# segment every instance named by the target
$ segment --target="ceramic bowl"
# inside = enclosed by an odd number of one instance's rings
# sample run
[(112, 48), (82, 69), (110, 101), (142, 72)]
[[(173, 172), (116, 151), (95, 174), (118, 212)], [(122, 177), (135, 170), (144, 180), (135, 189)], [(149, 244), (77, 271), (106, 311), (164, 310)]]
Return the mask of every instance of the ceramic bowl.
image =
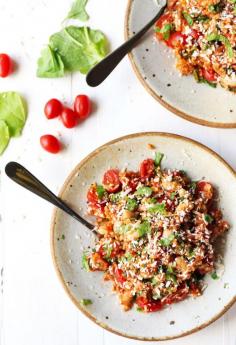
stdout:
[[(205, 84), (198, 84), (192, 76), (182, 77), (175, 67), (174, 52), (163, 43), (158, 41), (154, 37), (154, 30), (150, 30), (139, 45), (129, 55), (135, 72), (141, 82), (149, 93), (164, 106), (177, 115), (182, 117), (188, 120), (199, 124), (213, 127), (236, 128), (236, 95), (226, 90), (219, 86), (215, 89)], [(128, 0), (128, 4), (125, 23), (125, 35), (128, 39), (154, 17), (159, 8), (156, 0)]]
[[(69, 296), (79, 309), (91, 319), (104, 328), (117, 334), (132, 338), (144, 340), (160, 340), (176, 338), (196, 331), (206, 326), (218, 318), (232, 305), (236, 298), (236, 272), (234, 263), (236, 259), (236, 239), (235, 216), (236, 194), (236, 175), (230, 166), (214, 152), (202, 145), (189, 139), (172, 134), (160, 133), (141, 133), (119, 138), (97, 149), (76, 166), (62, 187), (60, 197), (91, 222), (94, 220), (86, 216), (86, 196), (88, 187), (95, 181), (100, 182), (105, 171), (111, 167), (126, 168), (133, 170), (137, 170), (141, 161), (148, 157), (153, 158), (155, 151), (148, 148), (148, 144), (154, 145), (158, 151), (162, 152), (166, 155), (162, 163), (164, 168), (175, 168), (185, 170), (194, 181), (204, 178), (212, 182), (219, 191), (220, 205), (223, 210), (225, 219), (229, 221), (231, 228), (226, 237), (224, 252), (224, 272), (220, 279), (214, 281), (210, 276), (206, 280), (207, 287), (202, 296), (195, 299), (188, 298), (184, 301), (173, 305), (159, 312), (149, 314), (137, 312), (135, 308), (125, 313), (119, 304), (117, 296), (111, 292), (111, 283), (103, 281), (103, 274), (99, 272), (85, 272), (81, 266), (81, 259), (83, 251), (94, 244), (95, 237), (90, 231), (60, 210), (55, 210), (53, 217), (51, 229), (51, 241), (52, 255), (59, 278)], [(91, 299), (94, 303), (84, 308), (80, 303), (81, 299)]]

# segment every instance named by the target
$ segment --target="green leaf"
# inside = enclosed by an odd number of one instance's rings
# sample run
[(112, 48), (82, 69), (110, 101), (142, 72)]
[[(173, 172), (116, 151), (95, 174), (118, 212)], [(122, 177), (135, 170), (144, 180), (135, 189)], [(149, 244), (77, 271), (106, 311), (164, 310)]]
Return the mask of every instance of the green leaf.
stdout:
[(172, 233), (169, 237), (165, 238), (161, 238), (160, 241), (159, 241), (162, 246), (167, 247), (172, 243), (175, 238), (175, 235)]
[(71, 8), (66, 18), (67, 19), (78, 19), (82, 21), (86, 21), (89, 19), (89, 15), (87, 13), (85, 9), (88, 0), (75, 0), (73, 3)]
[(148, 212), (152, 214), (160, 214), (165, 215), (166, 213), (166, 207), (165, 203), (158, 203), (148, 208)]
[(151, 231), (151, 227), (149, 222), (148, 221), (144, 221), (146, 222), (141, 223), (139, 227), (137, 228), (139, 236), (140, 237), (144, 236), (145, 235), (149, 232)]
[(155, 153), (155, 157), (154, 161), (156, 166), (160, 166), (163, 158), (164, 156), (164, 154), (159, 152), (157, 152)]
[(174, 201), (173, 200), (175, 199), (176, 193), (177, 192), (172, 192), (170, 195), (170, 200)]
[(183, 17), (184, 17), (190, 27), (191, 26), (194, 24), (194, 20), (193, 19), (187, 12), (182, 12)]
[(160, 33), (162, 34), (164, 40), (168, 40), (170, 36), (170, 34), (172, 30), (172, 24), (166, 24), (160, 29)]
[(205, 213), (204, 218), (207, 223), (212, 223), (214, 219), (208, 214), (206, 214)]
[(211, 278), (214, 280), (218, 280), (219, 278), (219, 277), (215, 271), (211, 274)]
[(96, 189), (99, 199), (102, 199), (103, 195), (104, 197), (105, 190), (103, 186), (102, 185), (98, 185), (97, 184)]
[(37, 69), (37, 76), (41, 78), (54, 78), (63, 77), (64, 75), (64, 65), (62, 60), (60, 56), (57, 52), (52, 50), (52, 49), (49, 45), (41, 51), (41, 55), (37, 63), (38, 68)]
[(26, 110), (24, 105), (23, 100), (20, 95), (16, 92), (2, 92), (4, 93), (0, 93), (0, 120), (4, 120), (7, 125), (9, 130), (9, 135), (12, 136), (18, 136), (20, 135), (25, 123), (26, 119)]
[(138, 204), (136, 200), (134, 199), (128, 198), (125, 208), (130, 211), (134, 211), (138, 206)]
[(91, 305), (93, 303), (92, 300), (88, 299), (81, 299), (80, 302), (81, 305), (86, 306)]
[(1, 120), (0, 121), (0, 155), (2, 154), (8, 145), (10, 138), (9, 130), (7, 125), (5, 121)]
[(84, 74), (87, 74), (92, 67), (93, 67), (105, 57), (107, 53), (107, 40), (103, 33), (97, 30), (93, 30), (88, 27), (84, 27), (68, 26), (59, 32), (55, 34), (50, 37), (49, 43), (53, 50), (57, 52), (60, 55), (65, 67), (66, 71), (79, 71)]
[(121, 194), (119, 191), (118, 193), (112, 194), (109, 195), (109, 197), (111, 201), (111, 202), (116, 203), (120, 201), (121, 199)]
[(82, 257), (82, 265), (83, 269), (87, 271), (88, 273), (90, 271), (89, 262), (88, 264), (88, 259), (85, 253), (84, 253)]
[(135, 194), (140, 196), (144, 196), (147, 197), (151, 196), (152, 192), (153, 192), (151, 188), (149, 187), (142, 187), (138, 188), (138, 189)]
[(213, 41), (218, 41), (222, 42), (225, 46), (228, 52), (229, 59), (234, 57), (234, 53), (233, 49), (229, 40), (226, 36), (216, 33), (213, 32), (207, 36), (207, 40), (210, 42)]

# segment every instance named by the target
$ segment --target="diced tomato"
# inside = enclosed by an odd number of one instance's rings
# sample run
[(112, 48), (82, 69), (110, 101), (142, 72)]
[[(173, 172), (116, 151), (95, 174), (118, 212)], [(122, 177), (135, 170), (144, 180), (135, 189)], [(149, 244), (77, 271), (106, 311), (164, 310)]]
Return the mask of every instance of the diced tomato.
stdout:
[(161, 301), (157, 300), (148, 300), (147, 298), (140, 296), (141, 297), (137, 297), (136, 302), (137, 305), (142, 309), (147, 312), (155, 312), (161, 310), (163, 306), (162, 305)]
[(104, 175), (103, 179), (103, 183), (105, 188), (108, 192), (113, 193), (117, 192), (120, 188), (121, 187), (121, 183), (119, 177), (119, 170), (115, 169), (110, 169), (112, 170), (108, 170)]
[(202, 69), (200, 74), (201, 74), (204, 79), (210, 82), (216, 82), (217, 80), (217, 76), (216, 72), (212, 69)]
[(194, 29), (191, 29), (190, 36), (191, 36), (195, 39), (197, 40), (201, 35), (202, 34), (198, 31)]
[(140, 174), (141, 178), (149, 178), (154, 176), (155, 168), (154, 160), (152, 159), (147, 159), (143, 161), (140, 166)]
[(166, 43), (169, 47), (174, 48), (181, 45), (185, 45), (186, 44), (186, 40), (187, 36), (183, 34), (182, 33), (177, 31), (177, 32), (172, 33), (169, 38), (166, 42)]
[[(165, 26), (163, 25), (170, 24), (172, 21), (172, 15), (169, 13), (165, 13), (167, 14), (163, 14), (158, 20), (155, 25), (157, 29), (158, 28), (161, 29)], [(161, 40), (165, 39), (163, 38), (163, 34), (159, 32), (156, 32), (157, 37)]]
[(129, 187), (132, 191), (133, 192), (135, 191), (140, 180), (140, 177), (138, 173), (130, 171), (126, 173), (126, 176), (129, 180), (127, 186), (128, 184), (128, 189)]
[(97, 186), (93, 185), (89, 188), (87, 195), (87, 198), (88, 202), (94, 204), (98, 203), (98, 196), (97, 192), (96, 187)]
[(187, 297), (189, 293), (189, 288), (184, 284), (181, 286), (180, 286), (176, 292), (170, 295), (166, 298), (165, 299), (163, 303), (168, 305), (171, 304), (181, 301)]
[(118, 268), (116, 268), (114, 272), (115, 276), (115, 280), (116, 279), (118, 283), (123, 284), (124, 284), (125, 281), (126, 283), (126, 278), (125, 278), (122, 270)]
[(209, 200), (212, 199), (214, 191), (213, 187), (209, 182), (201, 181), (197, 183), (197, 187), (196, 189), (197, 195), (202, 196), (204, 198)]

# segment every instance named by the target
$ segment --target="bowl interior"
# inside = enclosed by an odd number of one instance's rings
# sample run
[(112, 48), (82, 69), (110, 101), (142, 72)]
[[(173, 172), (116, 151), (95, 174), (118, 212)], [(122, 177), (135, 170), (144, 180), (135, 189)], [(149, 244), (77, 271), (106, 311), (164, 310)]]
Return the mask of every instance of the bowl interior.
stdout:
[[(236, 102), (236, 98), (235, 94), (226, 90), (219, 86), (215, 89), (205, 84), (198, 84), (192, 76), (182, 77), (175, 67), (174, 52), (164, 44), (155, 39), (153, 30), (150, 30), (142, 41), (132, 52), (130, 56), (132, 62), (136, 73), (147, 90), (158, 100), (174, 113), (191, 121), (210, 126), (217, 127), (236, 127), (236, 112), (235, 108)], [(129, 0), (125, 26), (126, 36), (130, 37), (148, 22), (157, 13), (158, 7), (156, 0)]]
[[(157, 133), (144, 133), (144, 134), (128, 136), (106, 145), (94, 152), (78, 165), (67, 180), (62, 189), (61, 196), (76, 210), (86, 217), (86, 195), (89, 185), (95, 181), (101, 181), (104, 171), (111, 167), (124, 168), (137, 170), (140, 162), (145, 158), (154, 156), (155, 150), (150, 150), (146, 144), (154, 144), (157, 150), (164, 153), (163, 167), (176, 168), (184, 170), (195, 180), (205, 178), (213, 183), (219, 191), (220, 204), (224, 212), (224, 217), (231, 223), (231, 228), (226, 237), (224, 252), (224, 273), (219, 280), (206, 279), (208, 286), (201, 297), (194, 299), (189, 299), (165, 309), (161, 312), (146, 314), (137, 312), (134, 308), (128, 312), (123, 312), (118, 302), (118, 298), (111, 292), (111, 284), (103, 281), (102, 273), (85, 272), (81, 266), (81, 259), (83, 252), (88, 246), (92, 246), (95, 240), (95, 235), (58, 209), (55, 213), (52, 226), (52, 249), (57, 271), (64, 286), (72, 299), (80, 309), (102, 326), (126, 336), (138, 338), (161, 339), (176, 337), (193, 331), (209, 323), (221, 314), (234, 299), (236, 294), (236, 272), (233, 263), (236, 258), (235, 224), (234, 219), (236, 200), (236, 181), (235, 174), (227, 164), (211, 151), (196, 143), (185, 138), (173, 135)], [(94, 303), (85, 308), (80, 305), (80, 300), (90, 298)]]

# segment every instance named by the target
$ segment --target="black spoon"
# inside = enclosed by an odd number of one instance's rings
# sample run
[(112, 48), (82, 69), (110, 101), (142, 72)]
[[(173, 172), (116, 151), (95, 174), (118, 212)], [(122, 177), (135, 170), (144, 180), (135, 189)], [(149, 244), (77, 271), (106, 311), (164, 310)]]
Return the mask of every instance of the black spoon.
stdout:
[(62, 210), (84, 225), (91, 230), (94, 230), (94, 226), (84, 219), (74, 211), (63, 201), (54, 194), (41, 182), (24, 167), (18, 163), (14, 162), (9, 162), (5, 168), (6, 175), (18, 184), (35, 194), (46, 200)]
[(140, 39), (154, 24), (162, 15), (167, 5), (166, 1), (158, 12), (156, 16), (147, 24), (136, 34), (114, 51), (105, 58), (94, 67), (90, 71), (87, 75), (86, 79), (88, 86), (95, 87), (101, 84), (110, 74), (124, 57), (128, 53), (135, 47), (137, 43)]

